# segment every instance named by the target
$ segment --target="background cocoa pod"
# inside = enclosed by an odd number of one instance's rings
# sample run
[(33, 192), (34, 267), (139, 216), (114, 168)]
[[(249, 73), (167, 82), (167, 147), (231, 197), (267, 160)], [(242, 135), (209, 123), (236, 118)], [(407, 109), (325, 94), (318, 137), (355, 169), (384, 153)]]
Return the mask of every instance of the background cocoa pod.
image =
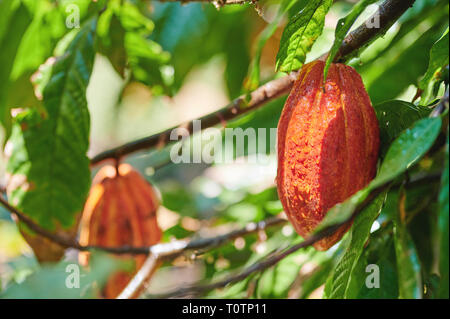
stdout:
[[(89, 196), (85, 204), (81, 220), (80, 243), (84, 245), (95, 245), (108, 247), (131, 246), (139, 247), (153, 245), (160, 241), (162, 233), (157, 223), (156, 213), (159, 203), (157, 195), (152, 186), (136, 171), (129, 164), (121, 164), (117, 170), (112, 166), (106, 166), (100, 169), (93, 181)], [(103, 296), (107, 298), (115, 298), (126, 286), (133, 276), (145, 261), (146, 256), (142, 255), (135, 256), (122, 256), (117, 258), (135, 259), (135, 269), (131, 272), (119, 271), (110, 276), (106, 285), (103, 290)], [(80, 263), (87, 265), (89, 253), (80, 253)]]
[[(379, 128), (376, 116), (360, 76), (353, 68), (342, 64), (331, 64), (325, 85), (323, 82), (324, 61), (316, 61), (304, 65), (296, 81), (286, 102), (279, 121), (278, 130), (278, 165), (277, 178), (278, 194), (287, 215), (297, 232), (304, 237), (310, 234), (321, 221), (330, 208), (346, 199), (369, 183), (375, 174), (379, 145)], [(314, 247), (319, 250), (326, 250), (339, 241), (350, 226), (351, 222), (339, 228), (336, 233), (317, 242)]]

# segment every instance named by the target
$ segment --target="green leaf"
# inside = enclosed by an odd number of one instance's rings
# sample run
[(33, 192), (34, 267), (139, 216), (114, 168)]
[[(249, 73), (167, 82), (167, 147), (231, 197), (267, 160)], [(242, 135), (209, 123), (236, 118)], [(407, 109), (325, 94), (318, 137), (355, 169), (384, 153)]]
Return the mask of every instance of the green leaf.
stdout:
[(439, 268), (441, 280), (438, 297), (443, 298), (449, 298), (449, 140), (448, 129), (447, 131), (446, 154), (444, 171), (442, 175), (441, 186), (439, 197), (440, 210), (439, 215), (440, 246)]
[(337, 298), (339, 299), (348, 298), (357, 294), (350, 289), (350, 285), (353, 272), (356, 268), (359, 259), (361, 255), (365, 244), (369, 236), (371, 227), (380, 212), (386, 196), (386, 190), (374, 200), (356, 217), (350, 231), (351, 237), (349, 245), (346, 251), (335, 268), (331, 291), (328, 297), (333, 299)]
[[(9, 25), (1, 26), (5, 28), (3, 32), (5, 34), (0, 34), (0, 116), (0, 124), (5, 128), (5, 142), (8, 138), (11, 131), (11, 119), (10, 108), (7, 104), (7, 97), (9, 86), (10, 78), (17, 52), (23, 36), (31, 21), (31, 17), (28, 11), (24, 5), (21, 3), (11, 14), (8, 24)], [(7, 15), (8, 12), (2, 12), (1, 15)]]
[(395, 178), (404, 172), (418, 161), (431, 147), (439, 134), (442, 122), (440, 118), (426, 118), (416, 122), (412, 128), (407, 129), (393, 142), (388, 151), (378, 174), (375, 180), (369, 185), (373, 188), (377, 187)]
[(75, 217), (81, 210), (90, 185), (89, 160), (86, 155), (89, 143), (89, 115), (86, 98), (86, 90), (92, 70), (95, 54), (93, 47), (95, 34), (96, 20), (91, 18), (81, 29), (63, 56), (57, 58), (52, 70), (52, 74), (43, 92), (43, 101), (46, 113), (42, 114), (33, 109), (22, 112), (16, 117), (11, 138), (12, 154), (8, 162), (7, 170), (12, 176), (8, 191), (11, 202), (43, 227), (52, 230), (57, 223), (66, 229), (75, 223)]
[(294, 70), (298, 70), (303, 64), (306, 58), (306, 55), (310, 50), (315, 41), (321, 35), (324, 25), (325, 17), (332, 4), (333, 0), (311, 0), (308, 3), (302, 11), (301, 11), (290, 20), (285, 28), (281, 39), (279, 52), (277, 54), (276, 69), (285, 72), (290, 72)]
[(259, 279), (256, 293), (258, 298), (287, 298), (291, 286), (298, 275), (302, 265), (299, 265), (298, 258), (303, 252), (300, 251), (285, 258), (272, 268), (269, 269), (264, 272)]
[(168, 52), (164, 51), (160, 45), (154, 41), (148, 38), (154, 28), (154, 22), (141, 13), (136, 6), (128, 2), (123, 2), (114, 0), (109, 3), (109, 8), (99, 22), (100, 32), (100, 52), (108, 57), (116, 71), (123, 76), (125, 65), (129, 67), (134, 79), (151, 87), (153, 95), (158, 95), (164, 93), (171, 95), (171, 87), (173, 83), (174, 71), (172, 67), (168, 65), (171, 56)]
[(448, 47), (449, 39), (449, 29), (448, 27), (440, 39), (434, 43), (430, 51), (430, 56), (429, 61), (428, 68), (423, 78), (419, 82), (419, 88), (426, 91), (421, 99), (421, 104), (425, 105), (429, 102), (430, 98), (429, 94), (426, 92), (430, 87), (430, 83), (433, 82), (436, 73), (440, 71), (443, 67), (449, 64), (449, 51)]
[(52, 55), (52, 51), (58, 41), (65, 33), (69, 31), (65, 24), (65, 15), (64, 11), (58, 9), (57, 4), (46, 1), (39, 1), (35, 4), (33, 20), (23, 37), (23, 39), (17, 53), (17, 58), (12, 71), (12, 80), (15, 80), (25, 73), (29, 79), (31, 73), (35, 71), (48, 58)]
[(333, 283), (333, 279), (334, 273), (333, 271), (330, 276), (326, 279), (325, 284), (324, 290), (323, 294), (322, 299), (329, 299), (329, 295), (330, 296)]
[[(0, 298), (13, 299), (52, 299), (97, 298), (99, 287), (103, 286), (111, 273), (119, 269), (123, 269), (127, 267), (126, 263), (117, 258), (113, 258), (101, 253), (95, 253), (91, 255), (89, 271), (83, 268), (76, 263), (66, 261), (53, 265), (45, 266), (29, 276), (20, 284), (14, 284), (7, 287), (5, 291), (0, 294)], [(79, 287), (76, 280), (79, 280)]]
[[(121, 22), (125, 30), (145, 36), (143, 37), (150, 35), (154, 28), (154, 23), (140, 12), (137, 6), (127, 1), (123, 3), (124, 4), (117, 9), (120, 11), (116, 11), (120, 17)], [(121, 1), (113, 1), (116, 3)]]
[(324, 82), (326, 81), (327, 75), (329, 68), (343, 41), (347, 33), (355, 21), (358, 17), (365, 9), (369, 5), (379, 0), (361, 0), (355, 5), (353, 7), (350, 13), (345, 17), (339, 20), (336, 27), (335, 32), (335, 39), (332, 47), (329, 52), (324, 69)]
[[(366, 265), (371, 264), (377, 265), (379, 268), (379, 279), (380, 287), (378, 288), (374, 287), (370, 288), (365, 284), (363, 284), (357, 298), (360, 299), (398, 299), (398, 279), (396, 262), (395, 257), (395, 251), (391, 234), (378, 238), (376, 232), (370, 237), (369, 245), (366, 249), (367, 261)], [(366, 277), (369, 274), (365, 273)]]
[(11, 5), (13, 5), (14, 1), (0, 1), (0, 18), (1, 16), (0, 23), (0, 44), (3, 40), (3, 36), (5, 35), (7, 28), (8, 30), (8, 25), (10, 21), (11, 14), (14, 12), (13, 8), (15, 8)]
[(153, 41), (147, 39), (136, 33), (127, 32), (125, 36), (125, 46), (129, 62), (134, 78), (143, 83), (151, 87), (154, 94), (170, 93), (169, 87), (172, 83), (173, 79), (173, 69), (165, 71), (165, 65), (167, 65), (170, 59), (170, 54), (162, 49), (160, 45)]
[(399, 217), (400, 213), (398, 210), (394, 220), (394, 242), (396, 254), (398, 279), (399, 291), (399, 298), (404, 299), (418, 299), (422, 298), (422, 294), (423, 288), (422, 289), (421, 268), (419, 258), (415, 247), (411, 237), (406, 227), (406, 223)]
[(125, 47), (125, 30), (116, 14), (111, 10), (109, 9), (100, 16), (97, 31), (99, 38), (99, 52), (107, 57), (117, 73), (123, 77), (125, 77), (125, 70), (127, 62), (127, 57)]
[(414, 122), (423, 118), (429, 115), (430, 109), (421, 106), (417, 106), (409, 102), (398, 100), (392, 100), (383, 102), (374, 106), (375, 111), (379, 122), (380, 132), (380, 153), (382, 157), (384, 157), (390, 145), (400, 134), (404, 130), (413, 125)]

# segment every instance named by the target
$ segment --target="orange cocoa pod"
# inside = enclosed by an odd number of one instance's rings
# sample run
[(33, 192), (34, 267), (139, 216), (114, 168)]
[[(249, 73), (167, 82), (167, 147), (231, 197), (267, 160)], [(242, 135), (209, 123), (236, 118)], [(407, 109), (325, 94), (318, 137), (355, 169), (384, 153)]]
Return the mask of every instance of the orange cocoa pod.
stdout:
[[(153, 187), (136, 171), (129, 164), (121, 164), (117, 170), (112, 166), (105, 166), (101, 168), (94, 178), (92, 186), (82, 214), (80, 236), (80, 245), (94, 245), (108, 247), (132, 246), (137, 247), (149, 246), (160, 242), (162, 233), (157, 223), (156, 213), (159, 203), (157, 195)], [(133, 258), (136, 266), (133, 272), (119, 271), (111, 275), (106, 284), (102, 293), (105, 298), (114, 298), (119, 295), (145, 261), (146, 256), (142, 255), (122, 256), (116, 258)], [(89, 253), (80, 253), (79, 262), (84, 265), (88, 264)]]
[[(346, 199), (367, 185), (375, 175), (379, 145), (379, 128), (376, 116), (360, 76), (353, 68), (342, 64), (331, 64), (325, 84), (323, 84), (324, 61), (315, 61), (303, 66), (295, 82), (283, 109), (278, 126), (278, 159), (277, 182), (278, 194), (287, 216), (297, 232), (303, 237), (307, 237), (322, 220), (329, 209)], [(350, 227), (352, 221), (341, 227), (333, 234), (315, 243), (314, 247), (318, 250), (326, 250), (338, 242)]]

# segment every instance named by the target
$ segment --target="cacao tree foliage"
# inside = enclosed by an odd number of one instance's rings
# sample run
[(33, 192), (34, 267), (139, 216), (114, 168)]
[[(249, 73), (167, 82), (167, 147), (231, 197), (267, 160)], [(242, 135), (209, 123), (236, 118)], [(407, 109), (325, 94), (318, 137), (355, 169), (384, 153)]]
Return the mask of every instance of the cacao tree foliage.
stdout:
[[(329, 210), (313, 234), (354, 217), (352, 226), (340, 241), (325, 252), (309, 247), (297, 250), (276, 263), (220, 288), (203, 290), (194, 297), (217, 298), (389, 298), (449, 298), (449, 174), (448, 161), (449, 3), (445, 0), (418, 0), (387, 29), (356, 48), (349, 57), (338, 56), (347, 35), (368, 20), (383, 1), (371, 0), (263, 0), (236, 5), (192, 1), (120, 0), (0, 0), (0, 137), (3, 150), (0, 162), (2, 198), (46, 232), (76, 241), (82, 212), (94, 177), (103, 164), (91, 162), (95, 155), (122, 144), (138, 145), (139, 139), (168, 129), (216, 111), (240, 97), (234, 105), (240, 116), (219, 112), (208, 119), (217, 118), (215, 146), (232, 161), (176, 163), (172, 160), (174, 144), (197, 155), (197, 147), (211, 145), (198, 131), (178, 144), (168, 142), (169, 136), (159, 136), (159, 142), (122, 155), (120, 161), (129, 163), (159, 191), (158, 221), (162, 232), (161, 242), (217, 236), (240, 227), (284, 215), (274, 179), (277, 165), (275, 141), (276, 129), (289, 89), (270, 97), (274, 81), (319, 58), (325, 62), (324, 79), (337, 56), (361, 75), (380, 127), (380, 146), (376, 176), (368, 185)], [(136, 268), (134, 263), (100, 251), (91, 252), (89, 267), (78, 264), (77, 252), (60, 247), (14, 217), (5, 205), (0, 206), (0, 298), (97, 298), (110, 275)], [(216, 283), (304, 241), (288, 221), (256, 232), (224, 241), (221, 245), (188, 252), (162, 261), (142, 297), (176, 289), (193, 282)], [(267, 84), (263, 103), (251, 109), (252, 92)], [(227, 147), (227, 131), (245, 134), (240, 151), (237, 136), (231, 138), (233, 148)], [(67, 289), (78, 281), (67, 273), (79, 270), (80, 280), (76, 289)], [(368, 29), (380, 22), (375, 14)], [(45, 260), (50, 254), (59, 258)]]

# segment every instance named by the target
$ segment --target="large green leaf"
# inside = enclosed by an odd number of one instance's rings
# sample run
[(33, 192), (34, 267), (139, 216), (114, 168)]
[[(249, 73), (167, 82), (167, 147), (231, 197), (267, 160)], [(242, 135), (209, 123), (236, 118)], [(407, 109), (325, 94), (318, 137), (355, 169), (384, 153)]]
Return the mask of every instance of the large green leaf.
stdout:
[(380, 153), (382, 157), (384, 157), (390, 145), (400, 134), (404, 130), (413, 125), (414, 122), (425, 117), (430, 113), (430, 109), (412, 104), (408, 102), (399, 100), (392, 100), (383, 102), (374, 106), (380, 129)]
[[(16, 55), (23, 36), (31, 21), (31, 17), (28, 11), (24, 5), (21, 2), (18, 7), (13, 5), (8, 8), (2, 8), (7, 11), (0, 13), (2, 16), (2, 28), (5, 28), (0, 35), (0, 118), (0, 124), (4, 126), (5, 130), (5, 141), (8, 137), (11, 129), (11, 119), (10, 108), (7, 104), (7, 97), (11, 72), (13, 67)], [(15, 10), (10, 15), (8, 20), (7, 16), (10, 10)], [(2, 7), (7, 6), (7, 4), (2, 4)], [(8, 23), (3, 27), (4, 22)]]
[(290, 20), (285, 28), (281, 39), (279, 52), (277, 54), (276, 69), (285, 72), (289, 72), (301, 68), (306, 58), (306, 55), (310, 50), (315, 41), (321, 35), (324, 25), (325, 17), (332, 4), (333, 0), (311, 0), (301, 11)]
[(335, 31), (335, 39), (333, 44), (329, 52), (324, 69), (324, 75), (323, 79), (326, 80), (328, 71), (330, 66), (342, 43), (347, 33), (360, 14), (362, 13), (367, 6), (379, 0), (361, 0), (355, 5), (353, 7), (350, 13), (345, 17), (339, 20), (337, 23)]
[(449, 50), (448, 46), (449, 42), (449, 31), (448, 27), (442, 36), (432, 47), (430, 51), (430, 56), (429, 61), (428, 68), (424, 76), (419, 83), (419, 88), (425, 91), (420, 101), (422, 105), (426, 105), (430, 102), (431, 94), (430, 85), (434, 80), (435, 73), (441, 70), (441, 68), (449, 64)]
[(346, 251), (335, 268), (331, 291), (328, 297), (341, 299), (354, 297), (358, 291), (352, 291), (350, 284), (352, 275), (357, 265), (365, 244), (369, 236), (371, 227), (380, 212), (386, 196), (386, 192), (383, 192), (368, 206), (356, 217), (350, 231), (351, 239), (348, 247)]
[(447, 131), (446, 155), (445, 164), (445, 168), (442, 176), (441, 189), (439, 196), (440, 209), (439, 218), (440, 242), (440, 250), (439, 267), (441, 280), (438, 297), (443, 298), (449, 298), (449, 144), (448, 129)]
[(54, 229), (55, 222), (66, 228), (74, 224), (76, 214), (81, 211), (90, 183), (89, 160), (86, 155), (89, 143), (89, 131), (90, 123), (86, 97), (86, 90), (92, 70), (95, 53), (93, 46), (95, 34), (96, 20), (92, 19), (85, 23), (62, 57), (58, 57), (53, 67), (51, 76), (43, 92), (43, 100), (46, 114), (39, 113), (35, 110), (27, 110), (17, 116), (11, 138), (12, 155), (9, 160), (7, 170), (13, 177), (8, 186), (8, 190), (11, 202), (45, 228)]

